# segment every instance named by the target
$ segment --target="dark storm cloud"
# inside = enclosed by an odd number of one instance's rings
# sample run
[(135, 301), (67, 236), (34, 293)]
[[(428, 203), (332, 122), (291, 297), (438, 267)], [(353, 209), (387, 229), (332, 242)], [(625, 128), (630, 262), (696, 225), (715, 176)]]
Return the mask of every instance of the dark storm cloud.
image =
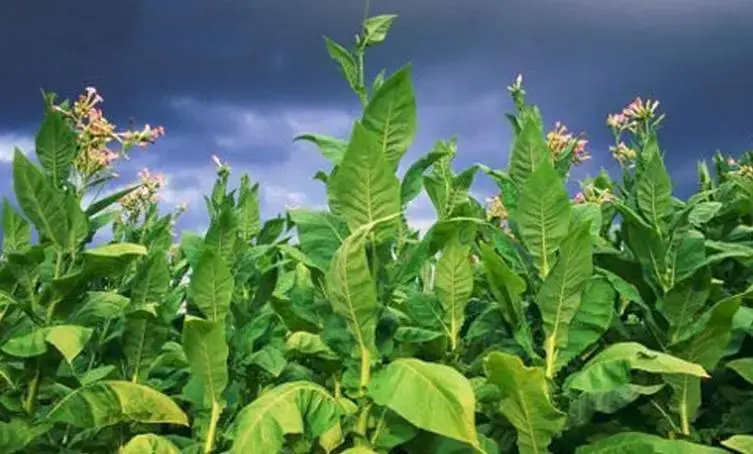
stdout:
[[(38, 89), (47, 87), (71, 98), (86, 85), (97, 85), (106, 97), (106, 111), (118, 121), (133, 115), (139, 122), (166, 124), (169, 135), (144, 162), (175, 172), (207, 162), (212, 151), (305, 194), (314, 183), (299, 183), (322, 164), (313, 151), (289, 143), (294, 134), (307, 129), (336, 133), (347, 132), (354, 101), (326, 54), (321, 37), (323, 33), (347, 44), (363, 14), (363, 2), (347, 0), (174, 0), (78, 1), (24, 0), (0, 6), (0, 57), (5, 64), (0, 81), (0, 134), (30, 134), (37, 125), (41, 109)], [(581, 173), (597, 171), (601, 165), (611, 165), (606, 149), (611, 140), (603, 119), (638, 95), (659, 98), (669, 118), (662, 136), (672, 173), (692, 180), (695, 161), (719, 148), (734, 153), (748, 146), (753, 114), (753, 55), (748, 51), (753, 43), (753, 2), (743, 0), (691, 1), (454, 0), (371, 0), (371, 13), (397, 13), (399, 17), (386, 44), (373, 50), (366, 64), (372, 73), (385, 66), (391, 71), (412, 60), (419, 107), (419, 138), (410, 156), (427, 151), (433, 140), (458, 134), (461, 166), (480, 160), (501, 167), (507, 160), (509, 128), (501, 114), (512, 107), (503, 90), (516, 73), (523, 72), (531, 100), (540, 105), (548, 126), (561, 119), (573, 130), (587, 130), (595, 159)], [(197, 194), (202, 182), (184, 183), (185, 189)]]

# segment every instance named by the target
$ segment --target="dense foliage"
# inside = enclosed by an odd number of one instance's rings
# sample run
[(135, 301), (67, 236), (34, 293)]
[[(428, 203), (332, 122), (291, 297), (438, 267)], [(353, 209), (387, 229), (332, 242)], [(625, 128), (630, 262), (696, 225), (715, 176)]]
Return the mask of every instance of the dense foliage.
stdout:
[[(260, 220), (259, 187), (243, 176), (238, 188), (229, 188), (230, 168), (217, 158), (217, 180), (206, 202), (211, 224), (204, 236), (186, 232), (173, 244), (174, 213), (160, 214), (155, 201), (162, 178), (143, 171), (140, 183), (99, 199), (100, 190), (113, 178), (112, 167), (134, 145), (146, 145), (163, 134), (160, 128), (118, 133), (96, 105), (102, 100), (92, 88), (71, 105), (45, 95), (45, 116), (36, 140), (37, 166), (18, 149), (12, 164), (17, 207), (4, 200), (0, 290), (0, 452), (46, 453), (278, 453), (543, 453), (672, 453), (753, 452), (753, 290), (753, 156), (744, 155), (739, 162), (717, 155), (713, 175), (703, 162), (699, 167), (699, 191), (686, 201), (675, 198), (656, 135), (662, 120), (655, 102), (637, 100), (607, 122), (615, 135), (614, 153), (624, 171), (616, 181), (604, 173), (581, 182), (582, 191), (571, 201), (565, 187), (571, 168), (587, 158), (586, 143), (559, 125), (546, 135), (538, 108), (527, 103), (520, 77), (509, 88), (518, 111), (508, 116), (514, 136), (507, 170), (479, 165), (455, 171), (456, 141), (443, 139), (399, 178), (397, 170), (414, 137), (417, 121), (410, 66), (365, 81), (364, 56), (369, 48), (384, 41), (395, 16), (367, 18), (351, 49), (326, 39), (327, 49), (364, 107), (347, 140), (309, 132), (297, 138), (315, 143), (332, 167), (315, 175), (326, 186), (328, 211), (297, 209), (267, 221)], [(404, 210), (424, 190), (436, 210), (437, 222), (423, 236), (408, 227)], [(501, 193), (486, 207), (468, 191), (477, 175), (494, 179)], [(98, 246), (92, 240), (96, 232), (111, 226), (113, 240)], [(119, 153), (108, 147), (120, 141)]]

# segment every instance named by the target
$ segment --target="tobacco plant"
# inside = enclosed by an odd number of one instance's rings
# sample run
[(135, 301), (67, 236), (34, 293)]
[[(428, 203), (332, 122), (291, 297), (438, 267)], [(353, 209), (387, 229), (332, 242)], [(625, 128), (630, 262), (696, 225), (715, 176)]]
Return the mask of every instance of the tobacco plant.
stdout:
[[(259, 187), (246, 176), (232, 189), (230, 166), (215, 157), (216, 181), (205, 201), (210, 226), (204, 235), (185, 232), (174, 243), (173, 225), (183, 209), (163, 215), (156, 202), (163, 178), (144, 170), (138, 183), (99, 199), (100, 192), (113, 177), (113, 165), (134, 145), (146, 146), (165, 132), (160, 128), (118, 133), (97, 107), (102, 98), (91, 88), (72, 105), (45, 94), (45, 117), (36, 139), (36, 164), (18, 149), (12, 162), (16, 205), (3, 203), (3, 244), (0, 277), (0, 441), (1, 452), (242, 453), (536, 453), (753, 452), (753, 387), (751, 261), (753, 257), (753, 154), (736, 161), (717, 153), (713, 176), (706, 163), (699, 164), (699, 191), (684, 202), (674, 196), (657, 137), (662, 121), (657, 102), (637, 100), (607, 120), (616, 140), (611, 150), (623, 169), (618, 180), (604, 172), (580, 182), (581, 191), (571, 200), (566, 188), (571, 168), (588, 159), (587, 142), (559, 123), (547, 134), (539, 108), (526, 102), (521, 76), (508, 88), (517, 110), (507, 115), (513, 135), (508, 168), (496, 170), (480, 163), (455, 171), (458, 142), (453, 138), (440, 140), (401, 175), (397, 172), (415, 136), (417, 117), (410, 66), (367, 78), (366, 51), (384, 42), (396, 16), (367, 17), (351, 48), (325, 38), (326, 49), (364, 108), (346, 139), (306, 131), (295, 139), (314, 143), (330, 164), (314, 176), (326, 187), (327, 209), (296, 209), (265, 221), (260, 216)], [(410, 227), (405, 210), (424, 190), (436, 211), (436, 222), (423, 234)], [(484, 205), (469, 190), (478, 174), (493, 180), (501, 192)], [(94, 235), (109, 225), (112, 239), (97, 245)]]

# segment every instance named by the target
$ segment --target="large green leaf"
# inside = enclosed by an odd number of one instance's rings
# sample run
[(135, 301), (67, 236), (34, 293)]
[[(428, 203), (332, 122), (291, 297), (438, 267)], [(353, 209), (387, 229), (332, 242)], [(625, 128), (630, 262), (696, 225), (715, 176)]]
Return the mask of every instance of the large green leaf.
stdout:
[(227, 365), (229, 350), (225, 340), (225, 331), (224, 326), (216, 322), (211, 322), (195, 317), (187, 316), (183, 324), (182, 343), (192, 374), (200, 380), (203, 386), (204, 403), (207, 407), (222, 403), (222, 395), (228, 383), (228, 369)]
[(130, 303), (130, 299), (113, 292), (88, 292), (87, 296), (83, 304), (70, 316), (70, 320), (78, 324), (85, 325), (94, 325), (101, 320), (110, 320), (119, 317)]
[(534, 261), (542, 277), (547, 277), (551, 268), (557, 248), (567, 235), (570, 218), (570, 202), (561, 179), (552, 165), (546, 161), (537, 167), (524, 184), (519, 198), (516, 222), (522, 239)]
[(232, 453), (242, 454), (254, 452), (265, 453), (274, 453), (281, 452), (286, 435), (305, 434), (312, 438), (318, 437), (339, 423), (340, 412), (338, 403), (324, 388), (312, 382), (298, 381), (280, 385), (264, 393), (254, 401), (240, 410), (231, 429), (233, 438)]
[(710, 284), (711, 278), (710, 273), (701, 272), (674, 285), (657, 303), (657, 308), (669, 323), (670, 329), (669, 338), (672, 343), (679, 340), (683, 334), (686, 334), (689, 327), (694, 324), (699, 311), (704, 308), (711, 292)]
[(336, 251), (349, 233), (347, 224), (340, 218), (328, 212), (302, 209), (289, 211), (290, 217), (296, 225), (298, 232), (298, 238), (301, 249), (314, 264), (323, 271), (329, 270), (331, 261)]
[[(336, 212), (345, 218), (351, 231), (382, 218), (401, 212), (400, 195), (400, 186), (393, 169), (389, 165), (383, 152), (380, 148), (379, 138), (359, 123), (355, 123), (350, 143), (341, 164), (331, 177), (328, 187), (333, 204), (337, 207)], [(393, 237), (396, 226), (396, 222), (379, 225), (376, 231), (378, 242)]]
[(470, 382), (461, 374), (453, 368), (443, 365), (425, 362), (415, 358), (401, 358), (391, 363), (384, 369), (375, 375), (369, 387), (369, 395), (377, 404), (390, 409), (418, 428), (466, 443), (474, 447), (479, 445), (475, 424), (475, 399)]
[(526, 289), (526, 281), (513, 272), (509, 265), (497, 254), (492, 246), (486, 243), (480, 243), (479, 246), (481, 254), (481, 258), (487, 277), (489, 286), (495, 297), (501, 305), (504, 318), (509, 325), (514, 328), (520, 326), (524, 319), (524, 312), (522, 296)]
[(100, 381), (77, 389), (67, 395), (51, 409), (47, 416), (48, 421), (69, 424), (77, 428), (86, 429), (99, 428), (124, 422), (131, 422), (161, 424), (171, 424), (188, 426), (188, 418), (176, 403), (167, 396), (147, 386), (121, 381)]
[(21, 358), (30, 358), (44, 354), (47, 350), (47, 344), (51, 345), (61, 353), (70, 364), (81, 353), (90, 339), (93, 332), (92, 329), (74, 325), (59, 325), (50, 327), (39, 328), (27, 334), (9, 339), (1, 348), (4, 353)]
[(587, 392), (605, 392), (630, 383), (632, 370), (638, 370), (658, 374), (680, 374), (703, 378), (709, 378), (708, 374), (702, 366), (665, 353), (654, 351), (638, 343), (632, 342), (615, 343), (605, 349), (590, 361), (579, 371), (569, 376), (565, 383), (565, 388)]
[(166, 254), (158, 253), (151, 256), (144, 262), (140, 265), (134, 278), (133, 287), (131, 293), (131, 303), (136, 307), (140, 307), (147, 304), (156, 304), (161, 303), (168, 290), (170, 282), (170, 270)]
[(727, 363), (727, 367), (733, 370), (750, 384), (753, 384), (753, 358), (741, 358), (734, 360)]
[(118, 454), (180, 454), (180, 449), (167, 438), (154, 434), (142, 434), (132, 437), (120, 450)]
[(71, 165), (78, 152), (78, 146), (75, 133), (69, 126), (62, 113), (56, 110), (48, 109), (35, 139), (35, 151), (41, 165), (50, 175), (53, 186), (57, 188), (67, 179)]
[(157, 359), (168, 336), (167, 328), (159, 323), (156, 317), (156, 312), (153, 306), (145, 306), (130, 313), (126, 316), (122, 338), (122, 349), (127, 363), (129, 376), (134, 383), (146, 381), (152, 363)]
[(583, 292), (580, 305), (567, 329), (569, 330), (567, 345), (558, 351), (556, 368), (558, 369), (566, 365), (572, 360), (598, 341), (610, 326), (615, 310), (615, 302), (617, 293), (607, 279), (602, 277), (593, 277), (587, 282)]
[(473, 291), (473, 275), (469, 256), (470, 248), (466, 246), (461, 246), (454, 240), (446, 246), (436, 266), (435, 277), (435, 291), (444, 309), (445, 317), (445, 325), (449, 330), (448, 335), (451, 341), (451, 347), (453, 351), (457, 348), (459, 341), (459, 334), (465, 320), (465, 309), (468, 301)]
[(637, 432), (621, 432), (588, 445), (578, 447), (575, 454), (603, 454), (607, 453), (622, 454), (725, 454), (726, 450), (701, 445), (682, 440), (676, 440), (662, 438), (655, 435)]
[(438, 142), (433, 150), (420, 158), (409, 167), (404, 176), (401, 185), (401, 203), (403, 207), (415, 199), (420, 194), (422, 186), (422, 179), (424, 172), (436, 162), (448, 155), (447, 148), (443, 146), (443, 142)]
[(653, 139), (652, 144), (648, 145), (646, 152), (650, 155), (646, 157), (645, 167), (638, 177), (637, 186), (637, 200), (638, 206), (641, 212), (657, 230), (661, 232), (664, 227), (666, 218), (669, 214), (672, 203), (672, 192), (671, 181), (664, 165), (662, 157)]
[(260, 211), (259, 190), (258, 185), (251, 186), (248, 176), (244, 175), (241, 181), (241, 187), (235, 216), (238, 221), (238, 228), (241, 239), (246, 242), (250, 240), (261, 231), (261, 218)]
[(405, 153), (412, 142), (416, 132), (416, 102), (411, 81), (411, 66), (407, 65), (396, 72), (385, 81), (372, 96), (365, 108), (361, 122), (365, 128), (374, 133), (378, 138), (378, 148), (381, 155), (385, 157), (391, 171), (395, 170), (401, 158)]
[(17, 148), (14, 153), (13, 166), (13, 180), (16, 197), (21, 208), (42, 235), (50, 240), (59, 247), (68, 248), (68, 240), (69, 222), (63, 195), (58, 189), (51, 185), (49, 181), (41, 171), (29, 161)]
[(330, 302), (335, 313), (344, 318), (356, 341), (361, 357), (367, 360), (371, 354), (376, 354), (375, 334), (377, 321), (377, 301), (376, 284), (370, 272), (365, 250), (364, 237), (368, 233), (368, 229), (360, 229), (347, 238), (338, 249), (332, 261), (328, 277), (328, 285)]
[(536, 298), (536, 302), (540, 310), (545, 334), (544, 347), (546, 354), (546, 375), (552, 378), (558, 369), (557, 357), (559, 350), (565, 348), (568, 343), (569, 327), (581, 303), (581, 297), (585, 284), (593, 273), (591, 236), (590, 231), (590, 222), (573, 227), (562, 244), (558, 260), (540, 288)]
[(552, 439), (564, 429), (567, 416), (553, 405), (548, 389), (548, 384), (543, 369), (536, 367), (526, 367), (519, 357), (499, 352), (493, 352), (487, 356), (484, 362), (485, 372), (490, 382), (497, 386), (501, 394), (500, 410), (505, 417), (516, 429), (518, 450), (522, 454), (547, 452)]
[(221, 256), (214, 249), (206, 249), (203, 254), (196, 268), (194, 269), (189, 289), (189, 293), (194, 303), (208, 320), (223, 323), (229, 311), (234, 285), (234, 280), (229, 268)]
[(336, 166), (341, 163), (348, 145), (348, 143), (341, 139), (322, 134), (308, 133), (295, 136), (294, 141), (304, 140), (315, 144), (319, 149), (323, 156)]

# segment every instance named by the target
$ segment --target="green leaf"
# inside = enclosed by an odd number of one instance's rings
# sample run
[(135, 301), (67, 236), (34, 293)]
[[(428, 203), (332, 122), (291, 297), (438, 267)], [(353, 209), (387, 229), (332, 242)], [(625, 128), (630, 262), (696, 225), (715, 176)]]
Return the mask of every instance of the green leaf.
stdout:
[(325, 211), (317, 211), (301, 209), (289, 211), (290, 217), (296, 225), (298, 232), (298, 237), (301, 249), (314, 264), (321, 270), (326, 272), (329, 268), (332, 259), (335, 253), (349, 233), (347, 225), (341, 218)]
[(213, 248), (224, 260), (226, 264), (232, 264), (234, 255), (236, 251), (239, 231), (238, 222), (232, 209), (226, 207), (220, 214), (211, 221), (209, 228), (206, 233), (204, 241), (205, 246)]
[(189, 288), (189, 293), (194, 303), (208, 320), (223, 323), (229, 311), (234, 285), (233, 277), (227, 265), (220, 255), (212, 249), (208, 249), (203, 254), (193, 273)]
[(85, 211), (85, 214), (90, 217), (93, 216), (112, 205), (120, 201), (121, 199), (137, 189), (141, 187), (141, 185), (134, 185), (114, 193), (89, 205)]
[(377, 321), (377, 301), (376, 284), (370, 272), (365, 250), (364, 239), (367, 229), (363, 229), (355, 232), (345, 240), (337, 251), (332, 261), (328, 279), (329, 296), (333, 311), (345, 319), (350, 331), (354, 336), (362, 357), (367, 357), (371, 354), (376, 354), (375, 333)]
[(203, 386), (204, 403), (207, 408), (222, 402), (222, 394), (228, 384), (228, 368), (227, 364), (229, 352), (225, 339), (225, 333), (224, 326), (218, 323), (208, 321), (187, 315), (183, 325), (182, 345), (193, 376), (198, 378)]
[(663, 162), (660, 152), (654, 142), (654, 148), (650, 148), (650, 153), (645, 163), (645, 167), (638, 177), (637, 186), (637, 200), (638, 206), (641, 212), (658, 231), (662, 231), (664, 227), (666, 217), (669, 215), (672, 203), (672, 189), (670, 179)]
[(364, 22), (363, 27), (363, 38), (360, 44), (364, 47), (369, 47), (382, 42), (386, 39), (387, 34), (392, 24), (397, 17), (397, 15), (380, 15), (367, 18)]
[(668, 322), (671, 328), (669, 336), (671, 342), (676, 342), (682, 334), (687, 333), (688, 328), (695, 323), (697, 313), (704, 308), (710, 295), (710, 281), (711, 277), (709, 273), (701, 273), (693, 276), (678, 283), (657, 302), (657, 308)]
[(701, 227), (713, 219), (723, 206), (723, 204), (719, 202), (701, 202), (693, 208), (689, 215), (688, 220), (690, 224), (696, 227)]
[(286, 435), (305, 434), (311, 438), (317, 438), (339, 423), (340, 413), (337, 401), (322, 387), (312, 382), (298, 381), (280, 385), (264, 393), (254, 401), (240, 410), (231, 429), (234, 441), (231, 449), (232, 453), (243, 454), (252, 452), (267, 453), (281, 452)]
[(403, 178), (401, 185), (401, 204), (403, 207), (415, 199), (420, 193), (422, 186), (422, 178), (425, 171), (440, 159), (448, 155), (447, 148), (438, 143), (433, 150), (420, 158), (410, 166)]
[(286, 349), (298, 352), (302, 354), (320, 356), (327, 358), (335, 357), (336, 355), (324, 341), (320, 335), (303, 331), (299, 331), (291, 334), (286, 340)]
[(52, 422), (69, 424), (79, 429), (99, 428), (125, 422), (132, 422), (158, 424), (171, 424), (188, 426), (188, 418), (176, 403), (167, 396), (147, 386), (121, 381), (101, 381), (77, 389), (67, 395), (50, 410), (46, 419)]
[(727, 367), (733, 370), (750, 384), (753, 384), (753, 358), (740, 358), (727, 363)]
[(294, 141), (299, 141), (301, 140), (310, 142), (316, 145), (324, 157), (337, 167), (341, 162), (348, 146), (348, 142), (344, 140), (322, 134), (308, 133), (295, 136)]
[(42, 236), (46, 237), (59, 247), (68, 248), (68, 240), (69, 222), (62, 193), (56, 188), (50, 184), (46, 177), (16, 148), (14, 155), (13, 164), (13, 180), (16, 197), (22, 210), (35, 226)]
[(524, 185), (520, 194), (516, 220), (521, 238), (528, 249), (542, 277), (546, 277), (549, 273), (557, 248), (567, 235), (570, 217), (570, 203), (561, 179), (554, 168), (548, 161), (539, 165)]
[(78, 147), (75, 133), (68, 125), (62, 113), (56, 110), (49, 109), (46, 113), (43, 121), (35, 139), (35, 151), (41, 165), (51, 176), (52, 184), (56, 189), (68, 178), (70, 167), (78, 152)]
[(394, 361), (375, 375), (369, 387), (368, 395), (379, 405), (390, 409), (418, 428), (466, 443), (477, 448), (479, 444), (476, 432), (475, 421), (475, 399), (470, 382), (453, 368), (443, 365), (426, 362), (411, 358), (402, 358)]
[(16, 357), (29, 358), (44, 354), (47, 350), (47, 344), (51, 345), (61, 353), (68, 363), (72, 363), (75, 358), (81, 353), (90, 339), (93, 332), (92, 329), (74, 325), (59, 325), (51, 327), (39, 328), (28, 334), (9, 339), (1, 348), (3, 352)]
[(377, 137), (377, 148), (380, 154), (385, 157), (389, 169), (394, 172), (401, 158), (406, 152), (415, 137), (417, 120), (416, 115), (416, 102), (413, 87), (411, 81), (411, 65), (406, 65), (387, 79), (372, 96), (365, 108), (361, 122), (363, 126)]
[(248, 242), (261, 231), (261, 221), (258, 185), (251, 187), (248, 176), (244, 175), (241, 181), (241, 187), (237, 209), (235, 215), (238, 221), (238, 228), (241, 239), (245, 242)]
[(473, 290), (473, 275), (470, 260), (470, 248), (466, 246), (461, 246), (454, 241), (446, 246), (436, 266), (435, 277), (435, 291), (444, 309), (446, 326), (449, 330), (448, 335), (451, 341), (451, 350), (455, 351), (460, 341), (459, 334), (465, 320), (465, 309)]
[(479, 246), (481, 255), (481, 259), (486, 273), (489, 286), (494, 296), (501, 305), (503, 315), (506, 321), (511, 327), (515, 328), (524, 322), (524, 309), (522, 300), (522, 296), (527, 287), (526, 281), (513, 272), (513, 271), (503, 259), (499, 257), (492, 246), (486, 243), (480, 243)]
[(701, 445), (682, 440), (665, 439), (654, 435), (637, 432), (621, 432), (588, 445), (576, 448), (576, 454), (599, 454), (608, 453), (631, 454), (725, 454), (725, 450)]
[(412, 327), (399, 327), (394, 334), (394, 339), (400, 342), (407, 343), (423, 343), (431, 341), (441, 337), (443, 334), (439, 332), (422, 328)]
[(30, 245), (31, 237), (31, 228), (27, 221), (14, 210), (7, 198), (3, 198), (2, 231), (2, 244), (3, 246), (2, 251), (6, 254), (13, 252), (20, 252)]
[(617, 294), (612, 285), (604, 277), (593, 277), (587, 282), (581, 298), (581, 302), (576, 313), (568, 327), (569, 332), (567, 345), (558, 352), (556, 369), (563, 367), (586, 350), (590, 346), (596, 343), (608, 329), (612, 321), (615, 310), (614, 304)]
[(721, 442), (722, 445), (732, 450), (742, 454), (753, 454), (753, 436), (749, 435), (735, 435)]
[[(351, 231), (382, 218), (401, 212), (399, 183), (388, 163), (379, 143), (379, 138), (359, 123), (355, 123), (351, 140), (342, 162), (336, 173), (330, 179), (331, 196), (338, 212), (346, 219)], [(395, 222), (379, 225), (375, 238), (380, 241), (393, 237), (396, 226)]]
[(158, 324), (156, 317), (156, 312), (153, 306), (144, 306), (127, 315), (122, 336), (122, 349), (126, 359), (129, 376), (134, 383), (147, 380), (151, 363), (159, 356), (163, 345), (167, 341), (168, 333), (165, 326)]
[(81, 325), (93, 325), (102, 320), (110, 320), (118, 317), (123, 314), (130, 301), (129, 299), (114, 292), (88, 292), (87, 297), (83, 305), (78, 308), (71, 316), (71, 321)]
[(579, 390), (585, 392), (605, 392), (630, 383), (632, 370), (638, 370), (658, 374), (680, 374), (709, 379), (709, 375), (701, 365), (686, 361), (668, 354), (652, 350), (640, 344), (633, 342), (615, 343), (608, 347), (591, 360), (579, 371), (569, 376), (565, 382), (564, 386), (566, 390)]
[(548, 389), (548, 384), (543, 369), (536, 367), (526, 367), (519, 357), (499, 352), (493, 352), (487, 356), (484, 362), (484, 368), (489, 381), (498, 387), (501, 394), (500, 410), (505, 417), (516, 429), (518, 450), (522, 454), (547, 452), (552, 439), (564, 429), (567, 416), (553, 405)]
[(541, 120), (536, 111), (532, 111), (523, 115), (522, 122), (522, 128), (519, 134), (515, 136), (512, 150), (510, 155), (509, 172), (511, 178), (518, 188), (522, 188), (525, 184), (531, 174), (542, 164), (548, 161), (549, 153), (549, 149), (543, 133), (543, 128)]
[(541, 286), (536, 296), (536, 302), (540, 310), (545, 334), (544, 347), (546, 354), (546, 371), (547, 377), (554, 377), (559, 368), (557, 358), (559, 350), (565, 348), (568, 343), (569, 327), (581, 304), (581, 297), (585, 284), (593, 273), (591, 236), (590, 231), (590, 222), (573, 227), (561, 246), (559, 257), (551, 272)]
[(165, 254), (158, 253), (151, 256), (139, 267), (133, 281), (134, 282), (131, 294), (131, 303), (136, 307), (140, 307), (149, 304), (156, 304), (161, 303), (168, 290), (170, 283), (170, 270), (167, 257)]
[[(358, 64), (355, 57), (346, 49), (337, 43), (325, 36), (324, 38), (326, 47), (330, 58), (338, 63), (340, 69), (352, 90), (359, 95), (365, 94), (364, 89), (361, 85), (360, 78), (360, 72)], [(340, 163), (332, 161), (336, 165)]]
[(253, 353), (249, 359), (249, 362), (258, 366), (269, 373), (274, 377), (279, 377), (287, 364), (287, 361), (281, 351), (273, 346), (269, 345)]
[(167, 438), (154, 434), (139, 434), (130, 439), (128, 443), (121, 448), (118, 454), (180, 454), (181, 451)]

